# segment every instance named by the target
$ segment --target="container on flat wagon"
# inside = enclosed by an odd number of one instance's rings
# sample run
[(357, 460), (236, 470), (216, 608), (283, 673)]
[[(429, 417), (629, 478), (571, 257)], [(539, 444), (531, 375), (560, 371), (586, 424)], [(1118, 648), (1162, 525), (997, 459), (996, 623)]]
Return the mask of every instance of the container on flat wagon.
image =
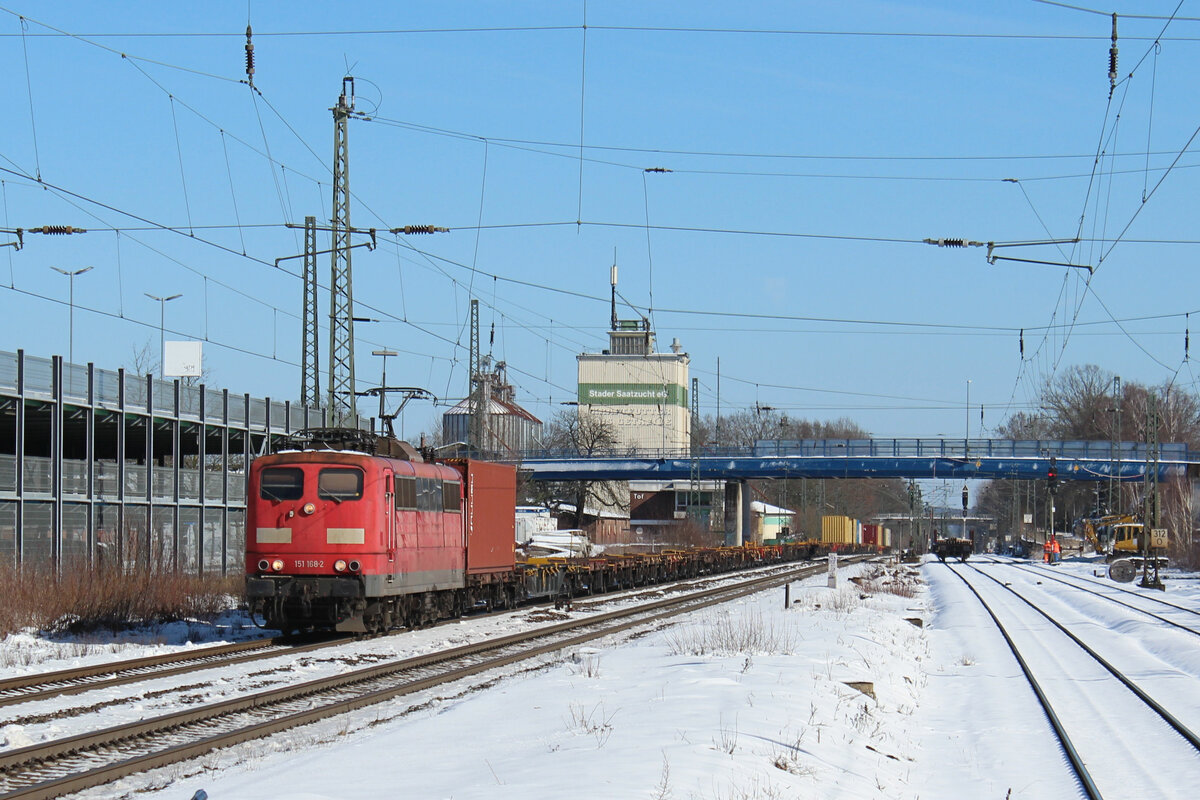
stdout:
[(862, 544), (863, 539), (862, 532), (862, 523), (858, 520), (854, 520), (854, 544)]
[(867, 524), (862, 526), (862, 544), (876, 547), (879, 543), (879, 534), (880, 526), (872, 524)]
[(822, 517), (822, 536), (821, 540), (823, 544), (835, 544), (848, 545), (854, 543), (854, 521), (847, 517), (830, 515)]
[(466, 567), (468, 574), (494, 573), (514, 570), (515, 556), (514, 552), (515, 538), (514, 525), (516, 501), (516, 470), (513, 466), (473, 460), (454, 459), (447, 462), (463, 474), (465, 495)]

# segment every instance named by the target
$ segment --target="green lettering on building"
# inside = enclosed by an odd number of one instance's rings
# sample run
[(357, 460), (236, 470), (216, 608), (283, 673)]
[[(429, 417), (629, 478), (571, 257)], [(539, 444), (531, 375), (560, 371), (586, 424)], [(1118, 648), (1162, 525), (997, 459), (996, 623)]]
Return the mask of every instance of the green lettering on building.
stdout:
[(665, 384), (603, 383), (579, 383), (578, 388), (578, 403), (582, 405), (676, 405), (688, 409), (687, 388), (681, 385)]

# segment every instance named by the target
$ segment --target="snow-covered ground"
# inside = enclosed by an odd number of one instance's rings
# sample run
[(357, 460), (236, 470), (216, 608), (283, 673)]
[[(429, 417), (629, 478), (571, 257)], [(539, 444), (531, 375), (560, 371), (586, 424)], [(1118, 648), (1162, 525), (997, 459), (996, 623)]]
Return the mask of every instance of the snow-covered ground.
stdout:
[[(981, 607), (948, 568), (935, 562), (892, 572), (894, 592), (849, 580), (872, 569), (861, 565), (841, 569), (837, 588), (828, 588), (824, 575), (793, 585), (787, 609), (782, 588), (686, 618), (646, 634), (614, 638), (535, 666), (516, 666), (478, 691), (467, 683), (420, 697), (410, 697), (84, 793), (89, 798), (122, 796), (184, 798), (203, 788), (212, 800), (281, 798), (558, 798), (569, 795), (687, 800), (750, 800), (754, 798), (1068, 798), (1082, 796), (1018, 667)], [(1194, 636), (1150, 621), (1138, 622), (1100, 601), (1070, 601), (1067, 587), (1006, 567), (982, 565), (1015, 584), (1068, 598), (1080, 618), (1073, 628), (1109, 628), (1109, 648), (1158, 657), (1172, 691), (1200, 709), (1200, 662)], [(529, 622), (530, 611), (518, 611), (362, 643), (343, 662), (416, 652), (502, 633)], [(13, 655), (30, 647), (30, 638), (12, 637), (0, 647), (0, 675), (170, 649), (179, 644), (139, 644), (80, 656), (67, 651), (36, 666)], [(72, 723), (60, 719), (49, 726), (0, 727), (5, 748), (69, 731)], [(1200, 579), (1171, 574), (1166, 598), (1200, 608)], [(1090, 563), (1068, 562), (1053, 568), (1056, 574), (1092, 575)], [(353, 663), (295, 668), (295, 681)], [(211, 696), (240, 689), (237, 676), (224, 676)], [(21, 706), (1, 710), (0, 721), (28, 712)], [(1180, 787), (1179, 797), (1191, 797), (1193, 787)], [(1132, 785), (1126, 797), (1142, 797)]]

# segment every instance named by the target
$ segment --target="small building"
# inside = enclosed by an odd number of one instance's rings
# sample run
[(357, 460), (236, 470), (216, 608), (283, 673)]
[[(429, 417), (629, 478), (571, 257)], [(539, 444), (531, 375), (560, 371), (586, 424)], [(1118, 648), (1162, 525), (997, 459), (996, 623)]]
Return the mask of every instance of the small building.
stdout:
[(714, 499), (721, 496), (723, 485), (720, 481), (698, 481), (694, 493), (691, 481), (629, 481), (630, 528), (637, 538), (671, 544), (691, 544), (682, 533), (686, 528), (691, 533), (706, 533), (710, 531)]
[[(594, 545), (627, 545), (632, 543), (632, 538), (628, 515), (617, 510), (585, 507), (581, 522), (581, 529)], [(570, 503), (557, 503), (550, 513), (556, 516), (559, 530), (572, 530), (575, 519), (575, 505)]]
[(755, 542), (776, 541), (791, 533), (795, 511), (784, 508), (760, 501), (753, 501), (751, 505), (752, 517), (752, 531)]

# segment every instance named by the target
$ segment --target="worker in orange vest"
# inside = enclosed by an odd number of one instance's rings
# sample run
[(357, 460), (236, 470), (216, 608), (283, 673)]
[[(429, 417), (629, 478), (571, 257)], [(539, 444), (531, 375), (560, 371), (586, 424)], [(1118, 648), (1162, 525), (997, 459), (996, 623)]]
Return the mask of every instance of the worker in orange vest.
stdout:
[(1051, 542), (1052, 556), (1052, 563), (1058, 564), (1061, 559), (1061, 546), (1056, 536), (1052, 536)]
[(1052, 546), (1051, 542), (1048, 538), (1044, 543), (1043, 549), (1044, 551), (1044, 563), (1048, 564), (1051, 563)]

